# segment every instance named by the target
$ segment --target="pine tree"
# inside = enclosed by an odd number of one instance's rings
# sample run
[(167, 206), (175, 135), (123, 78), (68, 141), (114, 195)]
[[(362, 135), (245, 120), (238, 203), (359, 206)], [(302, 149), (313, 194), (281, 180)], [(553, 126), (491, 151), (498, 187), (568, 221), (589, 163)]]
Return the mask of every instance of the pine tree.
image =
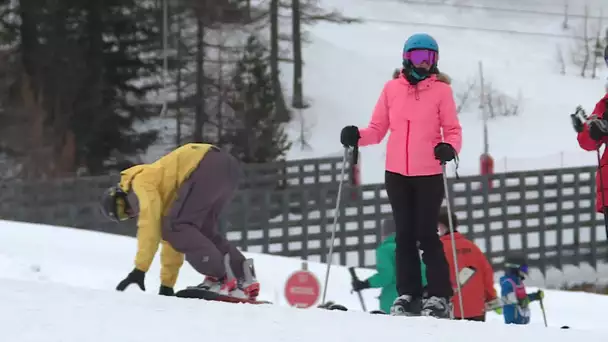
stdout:
[[(154, 95), (161, 87), (159, 76), (162, 72), (160, 50), (161, 43), (160, 16), (158, 9), (140, 0), (91, 0), (81, 3), (87, 14), (86, 28), (83, 32), (81, 43), (86, 47), (91, 79), (96, 80), (98, 86), (91, 89), (92, 93), (87, 98), (97, 100), (89, 102), (99, 115), (90, 115), (90, 110), (79, 113), (74, 124), (80, 142), (78, 155), (94, 175), (113, 168), (122, 168), (137, 160), (137, 156), (144, 151), (156, 140), (158, 132), (153, 129), (148, 129), (135, 131), (134, 125), (139, 122), (144, 122), (159, 113), (159, 107), (146, 102), (146, 97)], [(102, 69), (91, 70), (97, 63)]]
[(7, 0), (2, 0), (1, 42), (14, 48), (8, 52), (19, 56), (21, 70), (11, 92), (17, 94), (2, 105), (15, 113), (27, 107), (38, 106), (35, 112), (27, 117), (28, 124), (22, 125), (24, 140), (35, 141), (30, 148), (15, 148), (23, 161), (31, 158), (38, 150), (43, 151), (47, 161), (29, 167), (50, 177), (70, 176), (82, 165), (93, 174), (101, 174), (108, 170), (127, 166), (156, 139), (157, 131), (142, 129), (135, 131), (134, 124), (148, 119), (160, 110), (146, 101), (159, 87), (160, 61), (157, 57), (161, 41), (158, 10), (143, 0), (68, 0), (49, 2), (43, 7), (38, 0), (22, 0), (11, 9)]
[(237, 64), (232, 79), (232, 94), (230, 105), (233, 111), (233, 118), (228, 141), (231, 146), (231, 153), (245, 163), (260, 163), (278, 160), (290, 149), (291, 145), (283, 127), (292, 119), (278, 112), (270, 68), (270, 60), (268, 48), (261, 43), (254, 34), (248, 38), (241, 60)]

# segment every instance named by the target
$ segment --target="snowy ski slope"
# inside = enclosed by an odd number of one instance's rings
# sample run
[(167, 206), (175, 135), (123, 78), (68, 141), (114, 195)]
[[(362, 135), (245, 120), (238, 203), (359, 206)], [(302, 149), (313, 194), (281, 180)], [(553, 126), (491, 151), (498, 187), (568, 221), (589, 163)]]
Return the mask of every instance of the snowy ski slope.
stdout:
[(533, 326), (523, 328), (498, 324), (450, 321), (438, 321), (431, 318), (408, 318), (379, 316), (353, 312), (335, 312), (317, 309), (306, 310), (272, 306), (255, 306), (219, 303), (209, 303), (156, 296), (141, 296), (51, 284), (10, 280), (3, 280), (1, 284), (0, 301), (2, 305), (0, 312), (3, 342), (104, 342), (111, 341), (130, 342), (211, 341), (218, 340), (259, 342), (308, 341), (330, 341), (334, 342), (407, 340), (432, 342), (455, 341), (485, 342), (489, 339), (496, 342), (512, 341), (514, 334), (521, 342), (534, 342), (543, 340), (555, 342), (570, 342), (575, 339), (587, 342), (605, 341), (605, 331), (566, 330)]
[[(439, 67), (454, 79), (453, 87), (457, 97), (465, 91), (470, 81), (478, 77), (478, 62), (483, 61), (485, 81), (492, 84), (494, 89), (514, 98), (522, 93), (521, 112), (517, 117), (500, 118), (490, 123), (490, 150), (496, 161), (495, 172), (583, 165), (594, 165), (596, 155), (579, 149), (568, 116), (579, 103), (590, 112), (594, 104), (604, 93), (604, 84), (608, 72), (601, 61), (597, 79), (581, 78), (579, 68), (571, 64), (572, 49), (578, 49), (571, 35), (581, 35), (584, 1), (570, 1), (570, 12), (580, 16), (570, 18), (568, 31), (561, 28), (563, 19), (560, 15), (540, 14), (533, 11), (563, 13), (563, 1), (536, 0), (494, 1), (488, 0), (411, 2), (396, 0), (323, 0), (324, 6), (340, 8), (344, 14), (367, 19), (366, 23), (353, 25), (318, 24), (309, 30), (312, 43), (304, 47), (304, 92), (313, 107), (302, 111), (312, 150), (302, 151), (299, 145), (290, 150), (289, 158), (341, 155), (338, 136), (343, 125), (366, 125), (382, 87), (394, 68), (400, 67), (402, 44), (411, 33), (426, 31), (436, 37), (441, 48)], [(464, 137), (459, 174), (478, 174), (479, 156), (483, 150), (481, 117), (477, 101), (471, 103), (460, 113)], [(362, 183), (383, 182), (385, 140), (380, 145), (361, 149)], [(601, 7), (608, 14), (608, 1), (589, 1), (591, 14), (597, 17)], [(520, 11), (500, 11), (455, 7), (451, 4), (516, 9)], [(558, 47), (562, 50), (567, 64), (565, 76), (560, 75), (557, 54)], [(291, 67), (287, 64), (282, 70), (288, 92), (291, 85)], [(295, 141), (299, 131), (299, 122), (294, 122), (291, 132)], [(591, 19), (589, 25), (591, 32), (598, 26), (597, 20)]]
[[(300, 260), (257, 254), (246, 253), (256, 259), (256, 270), (262, 283), (261, 297), (279, 304), (274, 306), (254, 306), (219, 303), (210, 303), (157, 296), (159, 264), (157, 257), (146, 279), (147, 292), (143, 293), (134, 287), (120, 294), (113, 290), (117, 282), (129, 272), (136, 242), (131, 238), (68, 228), (0, 221), (0, 324), (3, 342), (140, 341), (151, 342), (155, 341), (205, 339), (230, 339), (240, 341), (364, 341), (406, 338), (418, 341), (442, 342), (462, 335), (462, 341), (510, 341), (514, 333), (520, 341), (549, 340), (553, 342), (570, 342), (575, 339), (588, 342), (604, 341), (608, 330), (604, 323), (604, 309), (608, 302), (607, 296), (547, 290), (546, 301), (549, 329), (544, 327), (538, 305), (533, 306), (533, 322), (527, 327), (504, 326), (500, 316), (490, 312), (487, 324), (467, 322), (441, 321), (428, 318), (407, 318), (376, 316), (361, 313), (357, 296), (349, 292), (349, 276), (345, 267), (333, 266), (327, 298), (347, 305), (352, 312), (331, 312), (315, 309), (304, 310), (287, 308), (281, 294), (287, 275), (300, 267)], [(182, 268), (177, 289), (198, 282), (201, 278), (187, 264)], [(377, 308), (375, 290), (369, 290), (363, 294), (369, 310)], [(326, 266), (311, 262), (310, 269), (322, 280)], [(357, 270), (361, 278), (370, 275), (371, 270)], [(570, 330), (557, 329), (563, 325), (570, 325)]]

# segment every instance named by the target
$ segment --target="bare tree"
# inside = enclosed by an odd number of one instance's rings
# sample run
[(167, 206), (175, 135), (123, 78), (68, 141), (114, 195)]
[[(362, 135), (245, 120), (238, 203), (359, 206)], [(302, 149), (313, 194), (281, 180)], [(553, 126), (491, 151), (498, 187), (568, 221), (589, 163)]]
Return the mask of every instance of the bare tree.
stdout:
[(588, 28), (589, 14), (588, 5), (585, 6), (583, 25), (583, 37), (584, 49), (583, 47), (584, 55), (583, 62), (581, 68), (581, 77), (585, 77), (589, 62), (590, 58), (589, 36), (588, 32)]
[(593, 79), (597, 78), (598, 59), (603, 57), (603, 47), (601, 33), (602, 33), (603, 11), (600, 7), (600, 14), (599, 12), (597, 32), (595, 39), (593, 55), (592, 78)]
[(561, 76), (566, 74), (566, 66), (564, 58), (562, 49), (561, 49), (560, 45), (557, 45), (556, 54), (559, 66)]
[(516, 98), (509, 96), (495, 87), (492, 83), (488, 81), (484, 78), (483, 83), (477, 81), (477, 77), (468, 81), (463, 89), (455, 92), (457, 107), (457, 112), (459, 113), (467, 109), (472, 103), (476, 103), (478, 108), (483, 111), (482, 115), (487, 115), (487, 119), (494, 119), (500, 117), (518, 116), (521, 110), (522, 97), (521, 90)]
[(302, 151), (307, 150), (311, 150), (312, 146), (310, 145), (309, 141), (314, 123), (310, 122), (308, 117), (305, 116), (303, 110), (299, 109), (297, 112), (297, 118), (299, 126), (299, 130), (296, 144), (297, 143)]
[(471, 96), (473, 93), (476, 87), (476, 81), (468, 81), (467, 85), (465, 90), (461, 92), (457, 92), (456, 96), (457, 98), (457, 113), (459, 113), (463, 110), (467, 108), (468, 102), (471, 98)]
[(564, 9), (564, 18), (562, 26), (563, 29), (565, 30), (569, 28), (568, 20), (569, 4), (569, 0), (565, 0)]
[(516, 99), (512, 98), (500, 91), (496, 90), (492, 84), (488, 82), (487, 87), (488, 91), (485, 95), (485, 103), (487, 110), (488, 118), (493, 119), (501, 117), (519, 116), (522, 99), (521, 91), (518, 93), (518, 97)]
[(303, 69), (302, 47), (301, 22), (300, 0), (292, 0), (292, 42), (294, 63), (293, 68), (294, 73), (293, 78), (293, 86), (292, 107), (299, 109), (307, 108), (303, 100), (302, 78), (303, 74), (302, 67)]

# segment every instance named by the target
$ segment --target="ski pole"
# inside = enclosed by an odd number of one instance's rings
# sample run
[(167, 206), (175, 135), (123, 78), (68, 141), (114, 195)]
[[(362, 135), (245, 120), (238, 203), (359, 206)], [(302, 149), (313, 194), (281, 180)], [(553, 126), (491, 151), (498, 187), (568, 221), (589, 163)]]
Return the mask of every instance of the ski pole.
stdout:
[[(452, 218), (452, 214), (450, 202), (449, 191), (447, 180), (446, 163), (442, 162), (442, 167), (444, 188), (449, 227), (450, 236), (454, 262), (455, 273), (456, 277), (460, 273), (458, 265), (456, 247), (454, 233), (453, 235), (454, 230)], [(461, 287), (460, 281), (456, 280), (458, 295), (460, 312), (462, 317), (464, 317), (464, 308)]]
[(330, 241), (329, 249), (326, 262), (327, 262), (326, 275), (325, 273), (324, 285), (321, 304), (324, 304), (325, 302), (328, 284), (329, 274), (333, 256), (333, 250), (338, 217), (339, 215), (340, 204), (342, 195), (342, 190), (344, 181), (344, 177), (346, 165), (346, 160), (348, 152), (348, 147), (345, 147), (343, 156), (341, 173), (339, 183), (336, 205), (334, 213), (334, 218), (332, 227), (332, 231)]
[(546, 315), (546, 312), (544, 306), (543, 299), (541, 298), (540, 297), (539, 301), (541, 309), (541, 310), (543, 317), (545, 327), (548, 327)]
[[(356, 291), (358, 295), (363, 311), (365, 312), (367, 311), (366, 308), (363, 297), (362, 296), (360, 289), (359, 291)], [(354, 267), (349, 267), (349, 271), (351, 275), (351, 277), (354, 281), (358, 281), (358, 276), (357, 278), (356, 272)]]

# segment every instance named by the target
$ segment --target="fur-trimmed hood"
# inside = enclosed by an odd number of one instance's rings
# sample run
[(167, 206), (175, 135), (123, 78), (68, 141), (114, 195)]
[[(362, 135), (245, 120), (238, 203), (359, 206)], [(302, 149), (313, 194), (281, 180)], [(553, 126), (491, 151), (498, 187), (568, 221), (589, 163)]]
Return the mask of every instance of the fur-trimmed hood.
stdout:
[(450, 76), (444, 73), (440, 72), (437, 75), (437, 80), (451, 85), (452, 80)]

